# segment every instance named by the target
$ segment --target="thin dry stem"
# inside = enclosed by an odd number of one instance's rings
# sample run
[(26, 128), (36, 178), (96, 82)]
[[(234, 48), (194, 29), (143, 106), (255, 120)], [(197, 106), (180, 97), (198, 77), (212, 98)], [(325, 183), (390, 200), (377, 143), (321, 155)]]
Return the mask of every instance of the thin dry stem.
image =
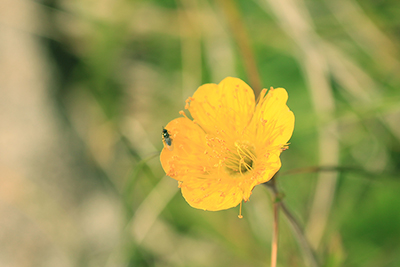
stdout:
[(254, 54), (249, 41), (249, 38), (240, 13), (235, 1), (227, 0), (218, 0), (221, 6), (227, 17), (229, 25), (232, 31), (232, 33), (238, 45), (242, 58), (250, 84), (253, 89), (256, 96), (258, 96), (261, 91), (262, 85)]
[(277, 262), (278, 248), (279, 228), (279, 209), (280, 205), (279, 200), (275, 199), (275, 203), (273, 204), (274, 214), (274, 218), (273, 237), (272, 241), (271, 260), (271, 267), (276, 267)]
[(199, 23), (198, 24), (199, 18), (198, 9), (195, 1), (187, 0), (181, 0), (182, 6), (182, 10), (180, 13), (180, 22), (182, 63), (182, 99), (186, 100), (187, 96), (191, 94), (193, 89), (197, 88), (198, 84), (200, 84), (202, 72), (201, 65), (201, 59), (202, 55), (201, 46), (201, 31)]

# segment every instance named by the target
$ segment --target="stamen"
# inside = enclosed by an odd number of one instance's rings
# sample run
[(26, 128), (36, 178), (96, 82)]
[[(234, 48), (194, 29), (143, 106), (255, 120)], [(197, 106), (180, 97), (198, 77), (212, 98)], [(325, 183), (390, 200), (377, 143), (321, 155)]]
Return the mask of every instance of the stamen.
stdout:
[(242, 200), (240, 203), (240, 208), (238, 218), (241, 219), (243, 218), (242, 213)]
[(256, 156), (251, 152), (252, 151), (248, 149), (247, 146), (246, 147), (245, 146), (243, 150), (242, 148), (242, 151), (245, 155), (246, 156), (252, 160), (253, 161), (257, 160), (256, 159)]
[(185, 107), (185, 109), (189, 109), (190, 107), (190, 102), (194, 100), (194, 98), (190, 97), (187, 99), (186, 98), (185, 104), (186, 102)]
[[(239, 171), (241, 175), (243, 175), (242, 170), (241, 163), (242, 165), (243, 159), (242, 157), (241, 160), (239, 162)], [(240, 154), (239, 155), (240, 157)]]
[(248, 163), (244, 161), (244, 158), (243, 161), (244, 164), (243, 164), (247, 170), (248, 171), (254, 170), (253, 169)]
[(178, 114), (185, 116), (183, 117), (188, 118), (184, 111), (182, 110), (178, 112), (180, 113)]

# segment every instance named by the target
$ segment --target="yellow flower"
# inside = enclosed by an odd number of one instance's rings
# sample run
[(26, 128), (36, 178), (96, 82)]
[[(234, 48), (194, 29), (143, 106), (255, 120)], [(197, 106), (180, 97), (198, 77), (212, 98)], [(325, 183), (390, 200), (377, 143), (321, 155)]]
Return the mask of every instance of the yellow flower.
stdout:
[(269, 181), (281, 167), (280, 154), (285, 149), (294, 129), (294, 116), (286, 104), (288, 96), (286, 90), (281, 88), (267, 90), (263, 89), (256, 105), (253, 90), (244, 82), (237, 78), (227, 77), (218, 84), (206, 84), (199, 87), (192, 97), (188, 98), (185, 108), (190, 111), (193, 121), (185, 116), (173, 120), (165, 127), (171, 140), (171, 146), (165, 143), (160, 157), (163, 168), (167, 175), (179, 181), (179, 186), (186, 201), (194, 208), (214, 211), (226, 209), (237, 206), (243, 200), (247, 202), (255, 185)]

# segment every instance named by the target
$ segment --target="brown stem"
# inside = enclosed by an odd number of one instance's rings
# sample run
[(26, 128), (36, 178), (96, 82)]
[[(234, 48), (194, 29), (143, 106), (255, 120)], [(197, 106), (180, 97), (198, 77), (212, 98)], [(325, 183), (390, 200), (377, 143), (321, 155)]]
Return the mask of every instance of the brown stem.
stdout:
[(227, 17), (230, 28), (239, 48), (245, 67), (249, 82), (254, 91), (256, 97), (261, 91), (262, 86), (261, 80), (255, 59), (254, 54), (249, 41), (249, 38), (240, 13), (235, 1), (231, 0), (218, 0), (221, 6)]
[(275, 200), (275, 203), (273, 204), (274, 214), (274, 220), (273, 235), (271, 253), (271, 267), (276, 267), (277, 262), (278, 248), (279, 227), (279, 209), (280, 205), (279, 201)]

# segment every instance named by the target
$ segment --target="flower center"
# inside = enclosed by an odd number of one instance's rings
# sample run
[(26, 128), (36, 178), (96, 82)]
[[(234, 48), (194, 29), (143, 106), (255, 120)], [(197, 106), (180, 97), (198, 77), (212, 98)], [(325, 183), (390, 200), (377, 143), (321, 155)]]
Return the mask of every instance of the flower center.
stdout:
[(250, 145), (245, 143), (235, 142), (235, 150), (230, 150), (227, 154), (227, 158), (225, 162), (225, 166), (226, 170), (231, 176), (242, 175), (249, 171), (253, 170), (253, 165), (256, 158), (254, 154), (254, 148)]

